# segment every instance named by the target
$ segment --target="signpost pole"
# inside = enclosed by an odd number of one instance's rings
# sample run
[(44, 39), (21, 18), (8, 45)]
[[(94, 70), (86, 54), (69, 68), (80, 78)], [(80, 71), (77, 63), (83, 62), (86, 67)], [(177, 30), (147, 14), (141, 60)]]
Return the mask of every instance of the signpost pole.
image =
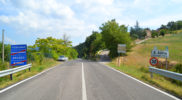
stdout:
[(123, 54), (121, 54), (123, 59), (122, 58), (123, 62), (123, 67), (124, 65), (124, 58)]
[(167, 57), (166, 60), (166, 71), (168, 68), (167, 61)]
[(118, 68), (120, 65), (120, 54), (119, 52), (118, 63)]
[(151, 71), (150, 75), (152, 79), (153, 77), (153, 73)]
[(2, 31), (2, 61), (4, 64), (4, 28)]
[(126, 53), (126, 44), (118, 44), (117, 52), (119, 53), (119, 59), (118, 57), (119, 61), (118, 64), (120, 67), (120, 52), (121, 54), (123, 67), (124, 65), (124, 60), (123, 53)]
[(10, 74), (10, 79), (13, 80), (13, 74)]

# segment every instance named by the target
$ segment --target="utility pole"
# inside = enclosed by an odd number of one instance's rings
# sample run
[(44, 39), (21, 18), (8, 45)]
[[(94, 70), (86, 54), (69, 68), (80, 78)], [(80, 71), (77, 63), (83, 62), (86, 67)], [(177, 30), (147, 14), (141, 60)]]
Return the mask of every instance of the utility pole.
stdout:
[(5, 30), (3, 28), (2, 33), (2, 61), (4, 64), (4, 32)]

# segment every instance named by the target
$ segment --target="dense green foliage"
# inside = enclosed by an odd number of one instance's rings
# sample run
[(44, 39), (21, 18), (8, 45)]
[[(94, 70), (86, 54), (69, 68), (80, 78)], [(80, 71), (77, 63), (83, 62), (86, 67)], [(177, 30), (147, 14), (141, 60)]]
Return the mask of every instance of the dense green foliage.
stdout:
[[(44, 59), (47, 58), (55, 58), (53, 59), (57, 60), (59, 56), (63, 55), (69, 58), (69, 59), (73, 59), (77, 58), (78, 54), (76, 50), (74, 48), (73, 49), (71, 44), (72, 42), (67, 39), (65, 35), (64, 39), (57, 39), (50, 37), (45, 38), (47, 39), (42, 39), (38, 38), (33, 46), (28, 46), (27, 51), (27, 53), (28, 63), (35, 62), (41, 65)], [(4, 65), (1, 60), (0, 63), (1, 65), (0, 70), (2, 70), (7, 69), (9, 65), (10, 57), (10, 53), (11, 45), (7, 44), (5, 44), (5, 61)], [(0, 43), (0, 55), (2, 55), (2, 43)]]
[(159, 35), (157, 31), (153, 30), (152, 31), (152, 35), (151, 33), (152, 38), (158, 37)]
[(100, 28), (101, 32), (92, 32), (92, 34), (86, 38), (85, 42), (80, 44), (79, 45), (75, 47), (79, 54), (79, 57), (89, 58), (91, 57), (95, 57), (98, 51), (104, 49), (109, 49), (110, 51), (110, 52), (109, 56), (113, 58), (114, 57), (118, 56), (117, 49), (117, 45), (120, 44), (126, 44), (127, 46), (127, 50), (129, 50), (131, 48), (130, 43), (131, 43), (131, 39), (128, 32), (127, 31), (127, 27), (123, 25), (119, 25), (114, 19), (103, 24), (102, 25)]
[[(5, 61), (10, 61), (10, 52), (11, 46), (9, 44), (5, 44), (4, 47), (4, 57)], [(0, 43), (0, 54), (2, 57), (2, 43)]]
[(79, 57), (89, 58), (94, 57), (95, 57), (97, 52), (100, 50), (105, 48), (105, 45), (103, 41), (102, 40), (102, 35), (100, 33), (93, 31), (91, 35), (87, 37), (84, 43), (80, 44), (79, 45), (75, 47), (78, 53), (79, 53)]
[(109, 56), (112, 57), (110, 58), (116, 57), (118, 56), (117, 49), (117, 45), (120, 44), (125, 44), (127, 45), (127, 49), (130, 49), (131, 45), (130, 47), (131, 39), (128, 32), (127, 31), (127, 27), (123, 25), (119, 25), (115, 20), (110, 20), (112, 21), (109, 21), (103, 24), (102, 25), (100, 28), (103, 40), (105, 42), (106, 48), (110, 50)]
[(66, 56), (70, 59), (74, 59), (76, 58), (78, 54), (76, 50), (71, 47), (72, 45), (71, 46), (71, 41), (65, 41), (61, 39), (51, 38), (53, 37), (48, 37), (44, 39), (42, 39), (38, 38), (33, 46), (30, 47), (31, 52), (39, 52), (37, 53), (41, 55), (42, 53), (43, 55), (43, 56), (47, 57), (51, 57), (55, 59), (56, 61), (60, 55), (62, 55)]
[(164, 35), (167, 34), (167, 29), (161, 29), (160, 31), (160, 35), (162, 36), (166, 36)]
[(169, 24), (165, 25), (160, 25), (162, 26), (158, 29), (167, 29), (171, 31), (178, 30), (182, 29), (182, 21), (180, 20), (175, 22), (173, 21), (167, 23)]
[(139, 25), (138, 21), (137, 21), (135, 26), (133, 27), (131, 27), (130, 32), (130, 36), (134, 39), (144, 39), (146, 35), (146, 31), (143, 29), (139, 27)]
[[(4, 47), (4, 58), (5, 62), (3, 64), (2, 59), (2, 58), (1, 56), (0, 59), (0, 63), (1, 67), (0, 65), (0, 70), (4, 70), (8, 68), (10, 59), (10, 50), (11, 46), (7, 44), (5, 44)], [(0, 54), (2, 57), (2, 47), (2, 43), (0, 43)]]

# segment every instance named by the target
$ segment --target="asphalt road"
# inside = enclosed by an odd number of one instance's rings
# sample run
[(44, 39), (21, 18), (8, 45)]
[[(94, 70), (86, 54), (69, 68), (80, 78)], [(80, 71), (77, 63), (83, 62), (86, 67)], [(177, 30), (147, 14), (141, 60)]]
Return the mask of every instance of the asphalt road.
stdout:
[(96, 62), (92, 62), (84, 60), (76, 60), (72, 61), (66, 62), (65, 63), (54, 68), (34, 78), (16, 86), (2, 93), (0, 93), (0, 100), (175, 100), (175, 99), (171, 97), (153, 89), (119, 73), (101, 64)]

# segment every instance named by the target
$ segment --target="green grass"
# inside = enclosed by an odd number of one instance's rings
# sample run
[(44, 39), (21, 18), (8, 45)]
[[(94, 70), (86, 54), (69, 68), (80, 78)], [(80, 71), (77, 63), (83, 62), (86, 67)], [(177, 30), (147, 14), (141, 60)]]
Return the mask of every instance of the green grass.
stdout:
[(14, 74), (13, 75), (13, 80), (10, 80), (10, 76), (9, 75), (4, 77), (1, 77), (0, 80), (0, 89), (4, 88), (15, 83), (27, 78), (32, 76), (48, 68), (55, 66), (55, 65), (61, 63), (59, 62), (58, 62), (52, 59), (46, 59), (48, 58), (44, 59), (43, 64), (41, 65), (34, 62), (33, 61), (30, 73), (28, 69), (18, 72)]
[(163, 50), (165, 50), (165, 47), (168, 46), (169, 50), (169, 58), (170, 56), (169, 60), (172, 61), (182, 62), (182, 33), (178, 33), (180, 34), (175, 34), (168, 36), (162, 37), (151, 39), (141, 44), (142, 48), (139, 50), (137, 52), (142, 55), (144, 56), (148, 55), (146, 56), (150, 55), (151, 51), (154, 47), (155, 45), (158, 49)]
[(144, 81), (144, 82), (159, 88), (165, 91), (175, 95), (179, 97), (182, 97), (182, 85), (176, 84), (172, 82), (168, 79), (162, 76), (155, 74), (153, 74), (153, 78), (150, 77), (150, 71), (149, 73), (148, 68), (143, 67), (137, 68), (139, 67), (130, 66), (126, 66), (128, 65), (117, 67), (119, 66), (117, 66), (113, 63), (109, 63), (108, 65), (116, 69), (125, 73), (142, 81)]
[[(114, 68), (130, 75), (140, 80), (157, 87), (165, 91), (169, 92), (182, 98), (182, 82), (173, 80), (162, 76), (155, 73), (153, 78), (150, 77), (150, 74), (148, 70), (149, 62), (149, 60), (151, 56), (151, 51), (154, 47), (155, 46), (160, 50), (165, 50), (165, 47), (168, 46), (169, 50), (169, 59), (170, 63), (174, 62), (176, 64), (182, 63), (182, 31), (181, 33), (168, 35), (164, 37), (154, 38), (150, 39), (146, 41), (141, 44), (137, 45), (136, 46), (132, 48), (131, 52), (128, 52), (126, 57), (124, 58), (126, 59), (124, 63), (125, 63), (125, 66), (116, 67), (117, 61), (117, 59), (113, 59), (111, 63), (109, 65)], [(177, 68), (175, 67), (171, 67), (172, 69), (169, 69), (174, 71), (173, 68)], [(160, 60), (162, 60), (161, 58)], [(179, 65), (178, 67), (180, 67)]]

